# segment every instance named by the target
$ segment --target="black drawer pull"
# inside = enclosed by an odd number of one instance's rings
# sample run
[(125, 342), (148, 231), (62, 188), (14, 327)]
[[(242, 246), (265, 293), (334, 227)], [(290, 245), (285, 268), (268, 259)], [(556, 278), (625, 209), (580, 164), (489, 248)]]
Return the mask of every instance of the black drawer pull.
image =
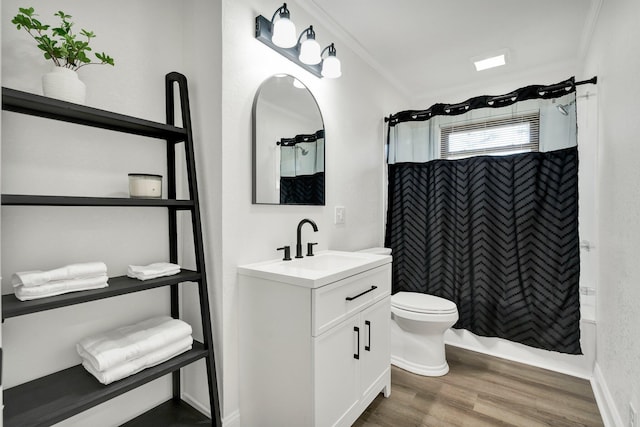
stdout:
[(354, 332), (356, 332), (357, 336), (357, 353), (354, 353), (353, 357), (355, 358), (353, 359), (359, 359), (360, 357), (360, 332), (359, 327), (355, 326), (354, 328)]
[(368, 345), (365, 345), (364, 347), (365, 351), (371, 351), (371, 322), (368, 320), (365, 321), (365, 326), (369, 327), (368, 328)]
[(364, 291), (357, 295), (352, 297), (346, 297), (346, 301), (351, 301), (356, 299), (378, 288), (377, 287), (377, 286), (372, 285), (371, 288), (365, 291)]

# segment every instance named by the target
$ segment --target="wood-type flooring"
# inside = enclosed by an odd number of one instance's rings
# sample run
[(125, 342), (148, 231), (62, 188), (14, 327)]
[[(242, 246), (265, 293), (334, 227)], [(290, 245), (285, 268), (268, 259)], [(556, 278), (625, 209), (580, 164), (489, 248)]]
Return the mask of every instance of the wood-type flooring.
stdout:
[(353, 427), (444, 427), (454, 426), (487, 427), (504, 426), (533, 427), (604, 426), (602, 421), (589, 381), (543, 369), (447, 345), (446, 353), (451, 372), (441, 377), (426, 377), (413, 374), (393, 366), (391, 374), (392, 381), (391, 396), (386, 399), (380, 394), (355, 423)]

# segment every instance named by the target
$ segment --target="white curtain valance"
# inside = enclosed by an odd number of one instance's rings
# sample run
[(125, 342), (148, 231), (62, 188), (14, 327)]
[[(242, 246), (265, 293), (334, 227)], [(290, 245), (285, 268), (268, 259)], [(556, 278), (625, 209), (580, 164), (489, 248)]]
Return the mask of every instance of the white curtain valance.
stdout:
[[(461, 132), (465, 129), (479, 129), (483, 124), (494, 123), (498, 120), (504, 120), (506, 124), (511, 119), (515, 121), (522, 117), (530, 117), (533, 113), (539, 117), (538, 129), (531, 129), (538, 136), (537, 151), (545, 152), (577, 146), (577, 126), (575, 100), (575, 91), (564, 96), (551, 99), (530, 99), (499, 108), (481, 108), (471, 110), (463, 114), (451, 116), (439, 115), (424, 121), (403, 121), (389, 127), (388, 164), (409, 162), (420, 163), (442, 158), (442, 131), (455, 132), (458, 126)], [(495, 154), (492, 150), (479, 149), (476, 155)], [(487, 141), (487, 148), (492, 147), (491, 141)], [(521, 151), (532, 151), (528, 148), (523, 147)]]

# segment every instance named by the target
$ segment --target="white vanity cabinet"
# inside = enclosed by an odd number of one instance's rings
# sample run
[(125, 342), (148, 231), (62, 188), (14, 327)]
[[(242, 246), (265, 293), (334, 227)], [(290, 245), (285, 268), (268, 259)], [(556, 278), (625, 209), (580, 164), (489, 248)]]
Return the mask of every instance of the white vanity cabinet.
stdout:
[(313, 339), (315, 361), (314, 374), (316, 380), (315, 389), (315, 426), (351, 425), (383, 388), (385, 396), (389, 395), (388, 383), (390, 371), (389, 332), (390, 305), (388, 296), (364, 311), (351, 317), (339, 325)]
[[(391, 269), (391, 256), (325, 251), (305, 263), (295, 259), (288, 264), (279, 263), (283, 270), (276, 273), (271, 263), (263, 263), (239, 267), (239, 284), (240, 419), (243, 426), (317, 426), (350, 426), (381, 391), (387, 397), (390, 392), (390, 349), (389, 340)], [(334, 270), (330, 259), (344, 253), (344, 258), (352, 262), (338, 262)]]

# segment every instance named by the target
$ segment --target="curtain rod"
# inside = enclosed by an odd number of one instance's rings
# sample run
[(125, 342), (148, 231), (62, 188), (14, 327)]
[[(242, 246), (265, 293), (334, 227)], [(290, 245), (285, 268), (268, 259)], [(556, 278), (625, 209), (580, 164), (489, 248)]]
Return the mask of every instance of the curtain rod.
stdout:
[(595, 76), (590, 79), (578, 82), (575, 83), (575, 86), (577, 86), (585, 84), (597, 84), (597, 76)]
[(293, 146), (299, 143), (315, 142), (319, 139), (324, 138), (324, 128), (312, 134), (299, 134), (292, 138), (281, 138), (280, 141), (276, 141), (276, 145), (289, 146)]
[(549, 99), (559, 97), (575, 91), (575, 87), (584, 84), (597, 84), (597, 75), (590, 79), (576, 82), (573, 77), (559, 83), (551, 85), (534, 85), (521, 88), (508, 94), (495, 96), (478, 96), (457, 104), (446, 104), (438, 103), (424, 110), (407, 110), (396, 113), (384, 118), (384, 122), (390, 122), (390, 127), (401, 122), (414, 121), (424, 121), (438, 115), (459, 115), (473, 109), (489, 107), (496, 108), (510, 105), (518, 101), (522, 101), (530, 99)]

